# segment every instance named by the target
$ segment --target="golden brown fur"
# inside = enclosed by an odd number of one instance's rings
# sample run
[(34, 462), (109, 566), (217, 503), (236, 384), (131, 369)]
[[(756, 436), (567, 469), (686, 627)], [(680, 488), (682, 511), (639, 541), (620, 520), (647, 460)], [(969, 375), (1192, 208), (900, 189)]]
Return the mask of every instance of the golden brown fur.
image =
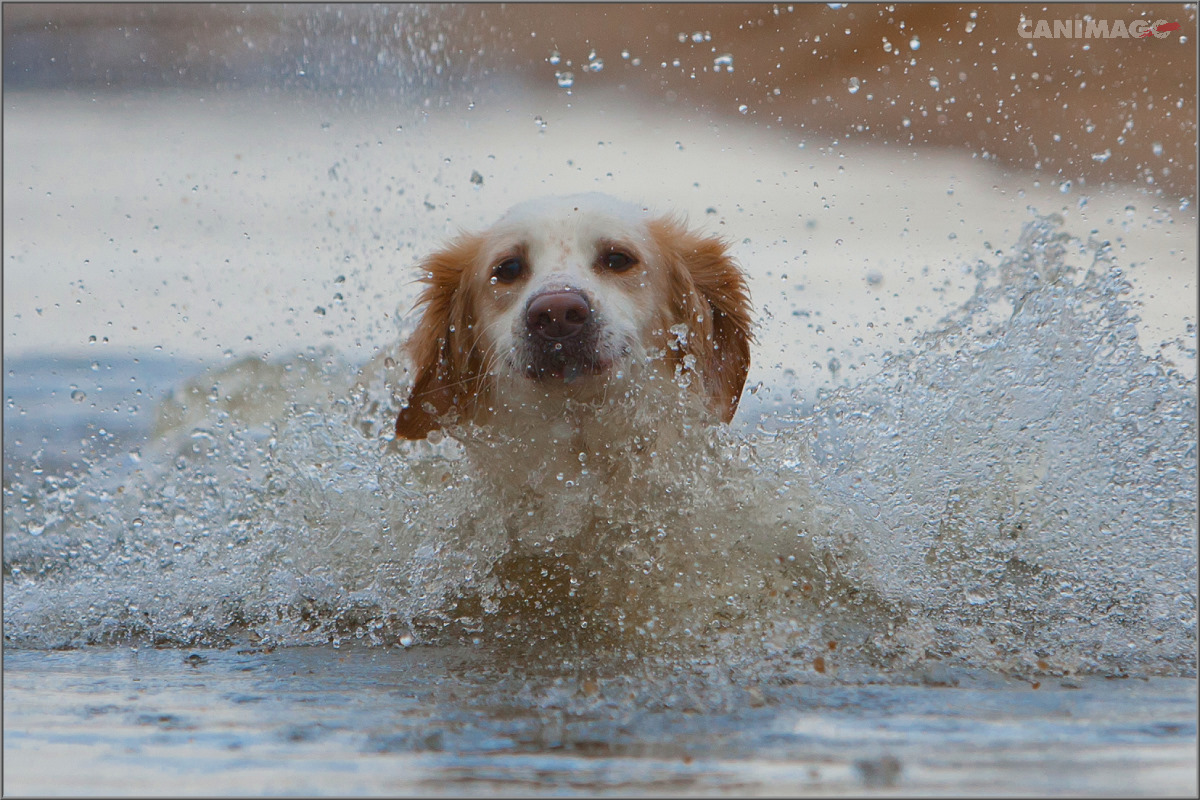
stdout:
[[(631, 219), (630, 211), (608, 212), (608, 201), (589, 195), (569, 198), (561, 213), (524, 213), (511, 222), (482, 233), (462, 235), (422, 263), (424, 288), (416, 304), (422, 311), (416, 331), (406, 345), (415, 372), (407, 406), (397, 415), (396, 436), (402, 439), (423, 439), (432, 431), (454, 423), (485, 422), (499, 402), (500, 377), (516, 375), (510, 354), (522, 343), (520, 306), (541, 280), (587, 293), (599, 326), (625, 320), (626, 338), (635, 340), (622, 351), (666, 362), (674, 374), (689, 374), (693, 390), (701, 392), (716, 419), (730, 421), (738, 405), (750, 361), (751, 326), (749, 298), (744, 277), (720, 239), (690, 231), (680, 222), (671, 218)], [(498, 287), (496, 279), (487, 277), (503, 254), (530, 252), (527, 282)], [(612, 274), (587, 262), (618, 246), (637, 260), (636, 269)], [(539, 396), (575, 391), (582, 382), (560, 381), (545, 380), (536, 387)], [(607, 381), (607, 373), (586, 379)]]

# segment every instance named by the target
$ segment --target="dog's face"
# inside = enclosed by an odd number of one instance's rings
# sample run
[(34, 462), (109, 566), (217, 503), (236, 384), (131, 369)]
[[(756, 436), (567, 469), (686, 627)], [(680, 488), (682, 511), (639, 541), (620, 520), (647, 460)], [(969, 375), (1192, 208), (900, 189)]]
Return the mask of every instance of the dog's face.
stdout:
[(726, 254), (722, 241), (691, 233), (675, 220), (648, 218), (641, 209), (596, 194), (543, 199), (517, 206), (485, 233), (463, 235), (424, 262), (426, 288), (417, 302), (425, 311), (408, 346), (417, 372), (407, 406), (400, 412), (396, 429), (399, 438), (418, 439), (446, 423), (491, 420), (500, 410), (536, 412), (541, 398), (604, 396), (631, 381), (672, 379), (687, 374), (686, 382), (705, 395), (711, 410), (724, 422), (732, 417), (748, 370), (750, 337), (749, 303), (742, 273)]

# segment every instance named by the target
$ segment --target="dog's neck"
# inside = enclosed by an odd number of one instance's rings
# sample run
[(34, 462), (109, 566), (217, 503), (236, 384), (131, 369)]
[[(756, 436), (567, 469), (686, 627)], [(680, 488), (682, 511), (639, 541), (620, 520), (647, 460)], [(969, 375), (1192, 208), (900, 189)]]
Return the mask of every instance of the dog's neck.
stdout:
[(505, 397), (505, 402), (492, 405), (480, 425), (464, 426), (454, 435), (464, 446), (467, 457), (480, 468), (476, 471), (524, 491), (553, 492), (555, 484), (578, 481), (588, 473), (609, 481), (627, 481), (639, 472), (638, 466), (686, 438), (693, 426), (702, 425), (708, 414), (700, 395), (678, 384), (665, 370), (644, 371), (629, 379), (567, 391), (558, 386), (546, 387), (520, 379), (499, 387), (490, 397)]

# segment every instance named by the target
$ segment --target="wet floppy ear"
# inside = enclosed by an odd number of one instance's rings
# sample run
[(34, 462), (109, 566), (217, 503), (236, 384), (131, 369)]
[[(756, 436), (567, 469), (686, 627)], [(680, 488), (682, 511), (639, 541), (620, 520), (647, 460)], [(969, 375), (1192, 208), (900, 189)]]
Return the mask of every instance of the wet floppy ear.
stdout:
[(422, 439), (449, 419), (461, 419), (472, 414), (479, 380), (479, 371), (472, 350), (473, 313), (467, 281), (481, 242), (477, 237), (462, 237), (428, 258), (422, 265), (425, 287), (415, 305), (424, 309), (416, 330), (406, 345), (413, 364), (415, 378), (405, 407), (399, 412), (395, 429), (397, 438), (411, 440)]
[(730, 422), (736, 410), (749, 368), (752, 335), (749, 297), (743, 273), (728, 254), (726, 245), (721, 239), (688, 232), (679, 223), (664, 221), (658, 224), (656, 234), (666, 256), (674, 263), (673, 290), (676, 295), (674, 302), (691, 330), (687, 349), (697, 359), (711, 407), (724, 422)]

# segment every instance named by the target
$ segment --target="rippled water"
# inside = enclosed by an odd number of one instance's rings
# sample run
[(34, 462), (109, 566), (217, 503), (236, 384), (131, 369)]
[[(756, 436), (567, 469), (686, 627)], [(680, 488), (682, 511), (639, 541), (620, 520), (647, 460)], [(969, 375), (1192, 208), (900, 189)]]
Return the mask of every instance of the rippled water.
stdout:
[(1039, 688), (987, 674), (944, 676), (942, 682), (846, 681), (815, 675), (793, 682), (732, 676), (718, 662), (680, 661), (619, 665), (601, 657), (549, 666), (500, 664), (458, 647), (398, 649), (347, 645), (335, 651), (325, 647), (283, 648), (270, 653), (225, 650), (96, 648), (65, 652), (11, 651), (5, 663), (6, 790), (13, 793), (229, 794), (388, 795), (734, 793), (741, 795), (876, 794), (1099, 794), (1186, 795), (1195, 793), (1195, 689), (1193, 680), (1044, 679)]

